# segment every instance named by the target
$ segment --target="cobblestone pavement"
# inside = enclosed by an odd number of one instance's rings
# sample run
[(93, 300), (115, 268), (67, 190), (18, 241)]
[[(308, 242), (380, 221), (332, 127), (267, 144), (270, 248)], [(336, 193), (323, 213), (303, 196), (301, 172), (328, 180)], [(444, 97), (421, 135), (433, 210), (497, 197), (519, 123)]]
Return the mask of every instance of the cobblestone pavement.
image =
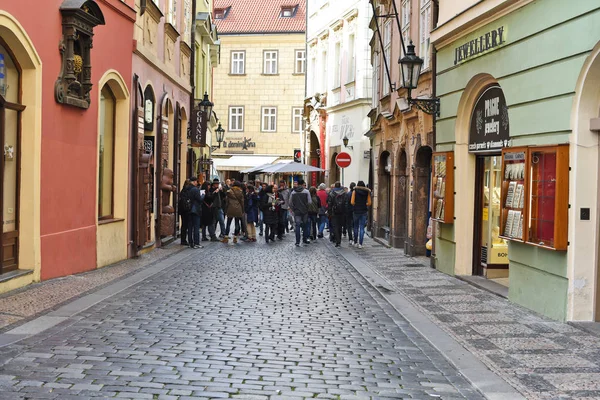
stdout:
[(429, 267), (429, 258), (406, 258), (400, 249), (389, 249), (366, 237), (363, 250), (354, 249), (341, 251), (352, 251), (394, 286), (394, 290), (403, 294), (420, 310), (490, 368), (530, 399), (593, 399), (600, 399), (600, 338), (570, 325), (548, 319), (492, 294)]
[(298, 249), (289, 237), (285, 242), (226, 245), (216, 243), (203, 250), (196, 250), (198, 255), (90, 308), (71, 320), (21, 342), (0, 353), (0, 399), (38, 398), (77, 399), (97, 397), (164, 399), (206, 398), (277, 399), (315, 398), (346, 399), (356, 398), (479, 399), (484, 398), (471, 387), (455, 368), (425, 340), (350, 266), (338, 258), (323, 241)]
[(0, 333), (34, 318), (67, 302), (133, 273), (183, 249), (178, 244), (174, 243), (166, 247), (156, 249), (135, 259), (129, 259), (116, 264), (84, 273), (50, 280), (30, 285), (22, 289), (13, 291), (0, 295)]

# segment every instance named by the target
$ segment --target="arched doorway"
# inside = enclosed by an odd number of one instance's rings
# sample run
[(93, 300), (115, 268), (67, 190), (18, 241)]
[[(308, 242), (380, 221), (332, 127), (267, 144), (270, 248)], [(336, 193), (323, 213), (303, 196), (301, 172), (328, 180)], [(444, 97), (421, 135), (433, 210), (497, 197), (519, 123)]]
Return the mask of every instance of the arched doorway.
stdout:
[(165, 95), (161, 104), (158, 132), (155, 149), (155, 161), (157, 165), (156, 183), (157, 209), (155, 213), (157, 229), (156, 235), (163, 245), (174, 239), (175, 233), (175, 209), (173, 206), (173, 187), (175, 184), (173, 150), (174, 152), (175, 112), (173, 104), (169, 98)]
[(390, 213), (391, 195), (391, 179), (392, 161), (390, 153), (388, 151), (384, 151), (379, 158), (378, 175), (377, 204), (377, 221), (378, 227), (376, 235), (388, 241), (390, 240), (390, 227), (391, 217)]
[[(308, 157), (308, 161), (309, 165), (316, 167), (321, 167), (321, 153), (319, 140), (315, 132), (311, 131), (309, 136), (310, 150)], [(310, 174), (309, 182), (310, 186), (318, 186), (323, 180), (319, 173), (315, 172)]]
[(330, 170), (329, 180), (331, 184), (336, 183), (334, 182), (340, 181), (341, 177), (340, 170), (336, 163), (336, 158), (338, 154), (336, 151), (332, 156), (331, 158), (329, 172)]
[(395, 181), (395, 198), (394, 227), (391, 239), (392, 246), (398, 248), (405, 248), (407, 236), (408, 212), (407, 196), (409, 184), (409, 179), (407, 166), (408, 164), (408, 156), (404, 148), (402, 148), (399, 153), (398, 160), (398, 175)]
[(22, 113), (26, 108), (21, 102), (21, 69), (17, 63), (15, 58), (4, 43), (0, 39), (0, 143), (4, 143), (4, 157), (0, 158), (0, 175), (3, 183), (0, 187), (0, 211), (3, 223), (3, 230), (0, 236), (0, 274), (19, 269), (19, 234), (20, 212), (19, 196), (21, 177), (19, 172), (21, 163), (21, 125)]
[(427, 241), (426, 235), (430, 214), (430, 187), (431, 165), (432, 149), (428, 146), (422, 146), (417, 150), (415, 158), (415, 166), (413, 174), (414, 183), (412, 197), (413, 206), (412, 223), (412, 233), (410, 242), (410, 256), (426, 255), (426, 250), (425, 245)]

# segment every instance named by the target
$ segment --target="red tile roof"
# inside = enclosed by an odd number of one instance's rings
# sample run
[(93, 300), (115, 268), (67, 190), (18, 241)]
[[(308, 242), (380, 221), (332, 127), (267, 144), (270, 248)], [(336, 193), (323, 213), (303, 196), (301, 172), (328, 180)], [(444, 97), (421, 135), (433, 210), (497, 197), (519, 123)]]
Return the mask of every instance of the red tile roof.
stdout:
[[(219, 34), (236, 33), (254, 33), (305, 32), (306, 23), (305, 19), (306, 9), (306, 0), (215, 0), (214, 5), (215, 10), (224, 9), (231, 7), (225, 19), (216, 19), (217, 30)], [(294, 17), (281, 17), (282, 7), (294, 7), (297, 6), (297, 10)]]

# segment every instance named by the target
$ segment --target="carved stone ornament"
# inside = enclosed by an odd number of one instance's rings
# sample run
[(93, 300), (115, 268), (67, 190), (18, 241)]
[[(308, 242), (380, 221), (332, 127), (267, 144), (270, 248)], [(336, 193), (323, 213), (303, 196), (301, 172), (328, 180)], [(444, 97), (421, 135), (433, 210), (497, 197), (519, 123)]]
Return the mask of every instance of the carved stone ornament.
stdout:
[(62, 64), (59, 76), (55, 84), (55, 97), (57, 102), (86, 109), (91, 105), (90, 92), (92, 88), (91, 73), (91, 50), (93, 43), (93, 27), (105, 24), (104, 17), (98, 5), (92, 0), (64, 0), (60, 8), (62, 19), (62, 37), (58, 46), (62, 57)]

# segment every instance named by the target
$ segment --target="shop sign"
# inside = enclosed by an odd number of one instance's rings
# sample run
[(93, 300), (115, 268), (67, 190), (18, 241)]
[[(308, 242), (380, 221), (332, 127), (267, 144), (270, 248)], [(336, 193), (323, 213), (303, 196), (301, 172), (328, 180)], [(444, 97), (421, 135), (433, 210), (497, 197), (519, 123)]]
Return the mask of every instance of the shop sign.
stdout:
[(226, 148), (237, 148), (243, 150), (249, 150), (249, 148), (255, 148), (256, 146), (256, 142), (252, 142), (250, 137), (248, 138), (244, 137), (243, 139), (231, 140), (227, 142), (228, 141), (223, 141), (223, 147)]
[(191, 136), (191, 142), (193, 146), (198, 146), (202, 147), (206, 146), (206, 129), (203, 130), (204, 126), (203, 121), (204, 114), (198, 107), (192, 111)]
[(469, 140), (469, 152), (474, 153), (482, 153), (499, 152), (503, 148), (511, 146), (511, 141), (509, 135), (509, 122), (508, 109), (502, 89), (498, 86), (491, 86), (484, 91), (479, 98), (476, 103), (471, 116)]
[(469, 59), (474, 58), (499, 47), (506, 43), (506, 30), (504, 26), (498, 28), (486, 33), (455, 48), (455, 56), (454, 65), (464, 62)]

